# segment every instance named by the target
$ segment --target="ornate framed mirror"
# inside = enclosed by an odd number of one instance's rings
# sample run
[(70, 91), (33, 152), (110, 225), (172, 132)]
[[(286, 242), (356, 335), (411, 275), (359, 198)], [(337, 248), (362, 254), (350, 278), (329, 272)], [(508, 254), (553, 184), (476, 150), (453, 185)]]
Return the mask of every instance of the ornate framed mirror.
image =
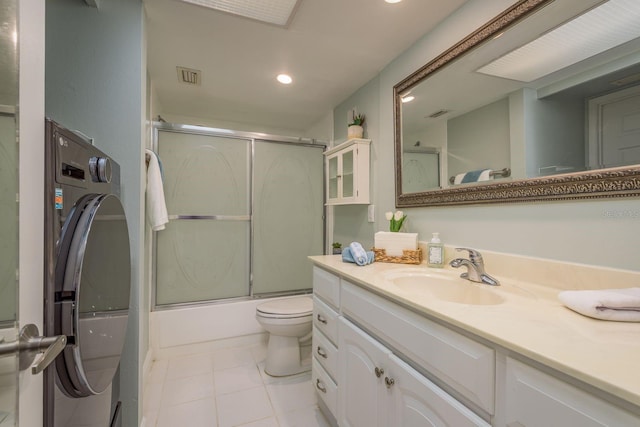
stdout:
[[(398, 207), (427, 206), (633, 196), (640, 196), (640, 26), (640, 8), (635, 0), (521, 0), (394, 86), (394, 115), (396, 202)], [(593, 36), (616, 29), (609, 36), (610, 44)]]

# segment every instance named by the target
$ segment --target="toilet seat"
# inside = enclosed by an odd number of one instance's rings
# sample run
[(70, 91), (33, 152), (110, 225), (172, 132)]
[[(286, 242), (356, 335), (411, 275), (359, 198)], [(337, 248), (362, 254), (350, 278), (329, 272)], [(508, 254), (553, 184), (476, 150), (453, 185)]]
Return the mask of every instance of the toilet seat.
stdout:
[(290, 319), (311, 316), (313, 311), (313, 300), (309, 297), (304, 297), (290, 298), (266, 302), (257, 306), (256, 309), (258, 316), (266, 318), (285, 319)]

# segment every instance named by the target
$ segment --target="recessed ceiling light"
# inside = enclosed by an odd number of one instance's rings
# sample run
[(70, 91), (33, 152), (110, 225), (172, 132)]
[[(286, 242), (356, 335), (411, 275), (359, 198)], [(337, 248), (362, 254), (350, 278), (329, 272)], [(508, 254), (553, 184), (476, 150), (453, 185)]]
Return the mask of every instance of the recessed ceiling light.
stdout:
[(402, 97), (401, 99), (403, 103), (407, 103), (410, 102), (415, 99), (415, 97), (411, 95), (407, 95), (409, 96)]
[(392, 4), (401, 2), (403, 0), (385, 0), (385, 2)]
[(292, 77), (286, 74), (280, 74), (277, 76), (277, 80), (281, 83), (287, 85), (292, 83)]
[(190, 3), (233, 14), (260, 21), (286, 27), (291, 22), (293, 15), (296, 11), (299, 0), (196, 0), (182, 0), (183, 2)]

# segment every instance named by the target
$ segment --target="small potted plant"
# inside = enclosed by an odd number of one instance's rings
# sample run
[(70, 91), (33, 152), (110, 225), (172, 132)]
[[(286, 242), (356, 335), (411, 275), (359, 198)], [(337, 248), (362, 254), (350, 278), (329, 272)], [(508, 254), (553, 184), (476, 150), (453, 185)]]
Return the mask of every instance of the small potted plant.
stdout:
[(335, 256), (337, 253), (337, 255), (341, 254), (342, 250), (342, 244), (339, 242), (333, 242), (332, 244), (332, 248), (333, 248), (332, 252)]
[(363, 138), (364, 130), (362, 126), (365, 120), (365, 116), (362, 114), (355, 114), (351, 123), (348, 124), (348, 139), (357, 138)]

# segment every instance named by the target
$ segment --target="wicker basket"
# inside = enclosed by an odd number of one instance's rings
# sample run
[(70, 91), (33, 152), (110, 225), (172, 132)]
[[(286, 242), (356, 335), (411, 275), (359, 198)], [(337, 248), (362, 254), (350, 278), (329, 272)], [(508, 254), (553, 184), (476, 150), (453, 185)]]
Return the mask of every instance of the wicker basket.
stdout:
[(403, 256), (392, 256), (386, 255), (386, 250), (382, 249), (372, 248), (374, 252), (376, 262), (403, 263), (401, 264), (419, 264), (423, 261), (422, 253), (421, 249), (413, 250), (403, 250)]

